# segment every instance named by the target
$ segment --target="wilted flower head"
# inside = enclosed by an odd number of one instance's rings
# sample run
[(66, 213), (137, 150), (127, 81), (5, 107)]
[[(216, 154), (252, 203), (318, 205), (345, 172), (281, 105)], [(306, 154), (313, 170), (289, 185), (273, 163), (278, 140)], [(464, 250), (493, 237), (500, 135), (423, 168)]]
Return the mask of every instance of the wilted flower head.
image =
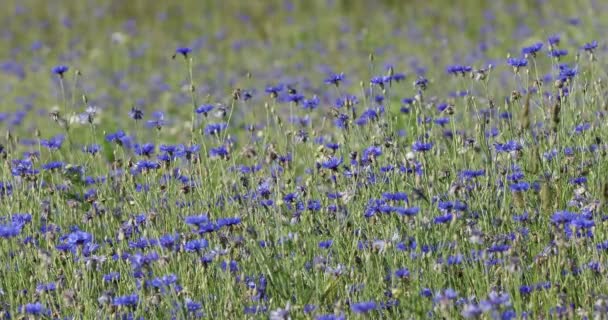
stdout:
[(134, 107), (133, 106), (129, 112), (129, 117), (130, 117), (135, 120), (139, 120), (143, 119), (144, 114), (142, 110), (138, 108)]

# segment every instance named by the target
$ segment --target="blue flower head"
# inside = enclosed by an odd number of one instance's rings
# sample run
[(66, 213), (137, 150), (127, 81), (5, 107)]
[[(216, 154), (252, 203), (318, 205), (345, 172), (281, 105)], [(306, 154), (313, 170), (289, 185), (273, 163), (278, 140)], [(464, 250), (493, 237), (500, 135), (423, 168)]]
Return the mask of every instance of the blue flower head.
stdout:
[(69, 67), (65, 65), (59, 65), (52, 68), (52, 72), (62, 78), (65, 72), (67, 72), (69, 69)]
[(174, 59), (177, 54), (181, 54), (184, 58), (187, 58), (188, 56), (192, 51), (192, 49), (188, 47), (180, 47), (176, 49), (174, 57)]
[(327, 160), (321, 163), (321, 166), (326, 169), (335, 170), (343, 163), (343, 157), (339, 158), (335, 157), (332, 157)]
[(559, 35), (553, 35), (548, 37), (548, 42), (550, 46), (555, 46), (559, 45), (560, 41), (561, 40)]
[(472, 71), (472, 67), (471, 66), (457, 65), (449, 65), (446, 70), (448, 74), (459, 75), (465, 76), (468, 73)]
[(529, 64), (528, 63), (527, 59), (523, 58), (508, 58), (507, 61), (508, 65), (512, 66), (516, 71), (520, 68), (525, 67)]
[(214, 108), (214, 106), (210, 104), (205, 104), (207, 105), (202, 105), (196, 108), (195, 112), (198, 114), (202, 114), (206, 117), (210, 111), (211, 112)]
[(351, 310), (355, 313), (367, 313), (374, 310), (378, 307), (376, 303), (372, 301), (369, 301), (365, 302), (360, 302), (351, 304)]
[(325, 83), (328, 84), (332, 84), (338, 87), (340, 82), (344, 80), (344, 78), (345, 78), (343, 73), (339, 73), (341, 74), (331, 74), (325, 79)]
[(538, 52), (542, 49), (543, 45), (543, 44), (541, 41), (530, 46), (522, 48), (522, 54), (525, 56), (530, 55), (528, 56), (536, 57), (537, 52)]
[(598, 42), (595, 40), (591, 41), (593, 42), (587, 43), (583, 46), (583, 48), (584, 50), (590, 53), (592, 53), (598, 46)]

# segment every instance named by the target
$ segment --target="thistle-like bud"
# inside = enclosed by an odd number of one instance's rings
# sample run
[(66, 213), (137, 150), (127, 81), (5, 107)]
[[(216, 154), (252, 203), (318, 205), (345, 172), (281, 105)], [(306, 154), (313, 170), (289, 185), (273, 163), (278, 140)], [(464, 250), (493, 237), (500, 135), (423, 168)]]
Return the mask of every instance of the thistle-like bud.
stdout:
[(524, 103), (524, 105), (520, 115), (520, 128), (522, 131), (528, 129), (530, 125), (529, 113), (530, 109), (530, 90), (528, 90)]
[(554, 105), (553, 106), (551, 114), (552, 116), (552, 128), (554, 132), (557, 132), (559, 125), (560, 121), (560, 117), (561, 105), (560, 100), (556, 100)]

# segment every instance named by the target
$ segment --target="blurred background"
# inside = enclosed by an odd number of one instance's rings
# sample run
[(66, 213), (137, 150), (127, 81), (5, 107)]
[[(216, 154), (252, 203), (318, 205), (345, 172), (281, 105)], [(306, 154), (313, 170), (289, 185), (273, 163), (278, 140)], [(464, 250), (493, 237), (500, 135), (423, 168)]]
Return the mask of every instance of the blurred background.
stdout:
[[(59, 95), (57, 81), (50, 76), (51, 66), (65, 64), (83, 73), (77, 84), (71, 83), (72, 77), (66, 77), (67, 93), (77, 97), (85, 93), (99, 109), (112, 108), (123, 113), (133, 105), (177, 112), (180, 106), (189, 102), (189, 96), (178, 91), (187, 81), (183, 67), (170, 59), (177, 47), (186, 46), (193, 48), (194, 74), (198, 95), (212, 101), (228, 96), (235, 87), (263, 86), (281, 81), (294, 82), (313, 93), (330, 71), (372, 76), (385, 72), (388, 66), (412, 76), (423, 75), (431, 79), (445, 73), (445, 66), (452, 63), (474, 64), (479, 67), (491, 64), (503, 64), (508, 54), (519, 55), (520, 48), (555, 34), (562, 35), (565, 45), (579, 47), (607, 30), (606, 8), (608, 3), (601, 1), (459, 1), (457, 5), (450, 1), (349, 1), (345, 0), (277, 1), (181, 1), (177, 2), (151, 1), (27, 1), (5, 1), (0, 18), (2, 30), (0, 52), (0, 92), (5, 111), (20, 110), (25, 102), (45, 111), (56, 104)], [(345, 85), (352, 86), (363, 79), (346, 78)], [(374, 61), (371, 65), (368, 58), (373, 52)], [(306, 70), (306, 77), (297, 78)]]

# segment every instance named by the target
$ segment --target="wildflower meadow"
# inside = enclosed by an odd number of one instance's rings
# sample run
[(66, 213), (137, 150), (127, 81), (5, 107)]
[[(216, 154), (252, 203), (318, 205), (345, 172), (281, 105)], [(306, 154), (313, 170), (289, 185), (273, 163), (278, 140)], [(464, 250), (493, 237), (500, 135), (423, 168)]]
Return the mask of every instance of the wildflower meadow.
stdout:
[(0, 18), (0, 319), (604, 319), (608, 317), (608, 90), (608, 2), (599, 0), (421, 1), (272, 0), (268, 1), (110, 1), (6, 0)]

